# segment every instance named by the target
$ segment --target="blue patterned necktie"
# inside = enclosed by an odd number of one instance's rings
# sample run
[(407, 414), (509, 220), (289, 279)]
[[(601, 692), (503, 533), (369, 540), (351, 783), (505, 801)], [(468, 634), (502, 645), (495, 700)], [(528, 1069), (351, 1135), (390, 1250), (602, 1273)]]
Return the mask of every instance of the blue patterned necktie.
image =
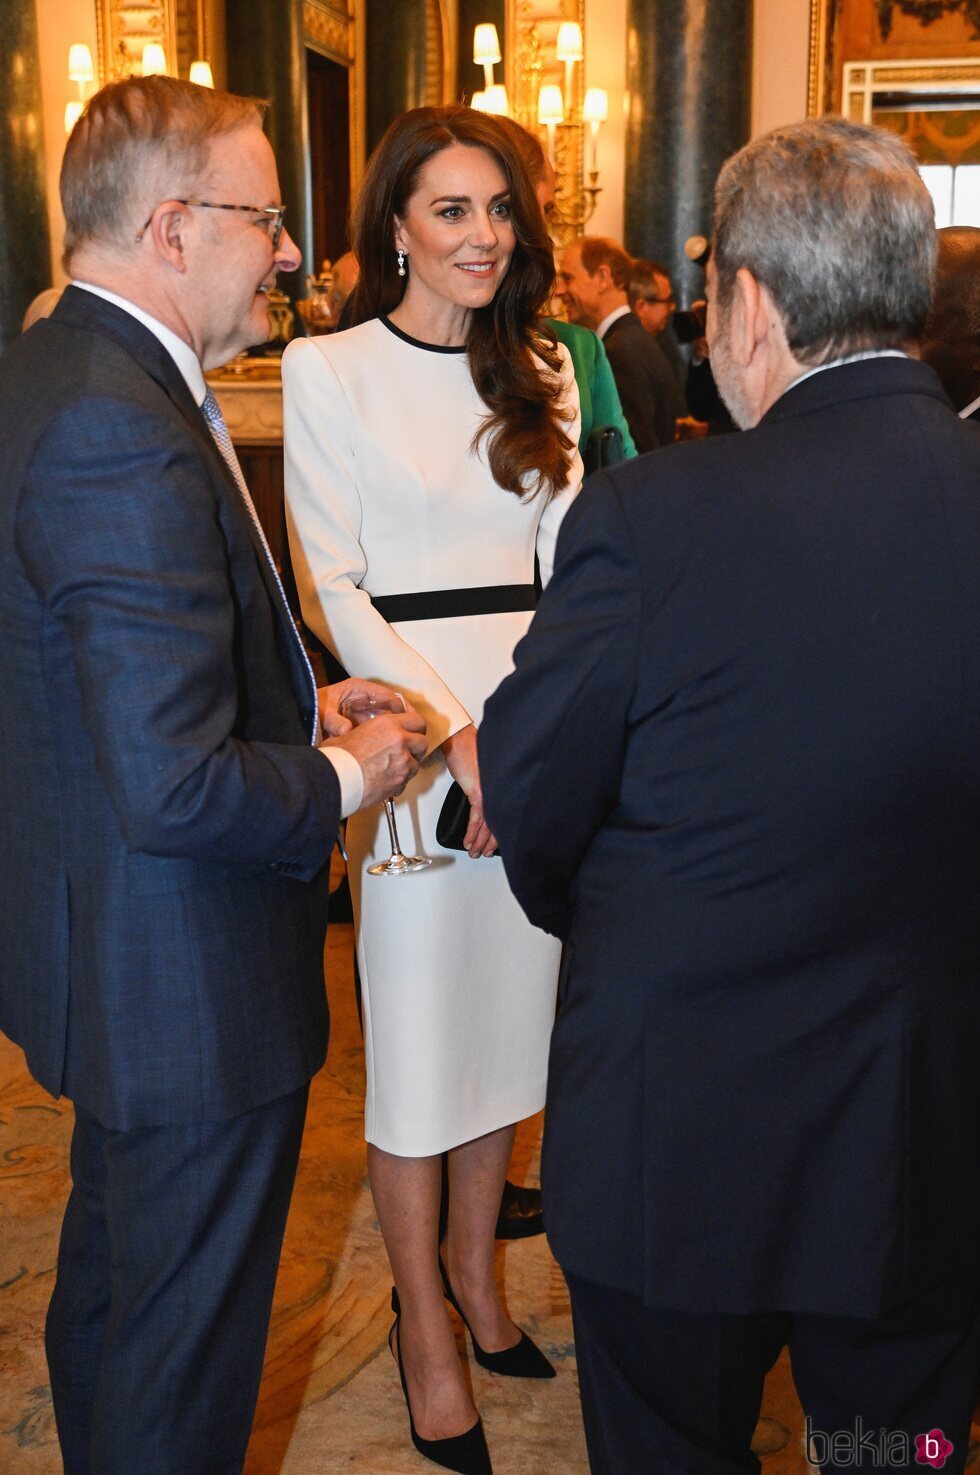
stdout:
[(317, 708), (316, 681), (304, 646), (289, 609), (278, 571), (251, 497), (226, 424), (217, 399), (211, 388), (207, 387), (201, 409), (216, 444), (236, 484), (259, 539), (282, 601), (282, 607), (290, 624), (307, 671), (313, 694), (314, 721), (311, 742), (316, 743), (320, 736)]

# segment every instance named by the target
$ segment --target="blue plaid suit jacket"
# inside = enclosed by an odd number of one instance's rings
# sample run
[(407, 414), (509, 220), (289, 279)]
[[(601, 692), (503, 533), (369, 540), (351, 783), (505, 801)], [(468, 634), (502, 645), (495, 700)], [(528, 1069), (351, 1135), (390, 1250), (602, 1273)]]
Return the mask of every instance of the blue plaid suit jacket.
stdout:
[(115, 1128), (223, 1119), (295, 1090), (322, 1065), (326, 1049), (327, 1013), (322, 971), (327, 895), (326, 864), (338, 826), (340, 795), (334, 769), (309, 745), (314, 697), (288, 618), (240, 497), (176, 366), (153, 335), (128, 314), (95, 296), (69, 287), (51, 320), (39, 323), (0, 358), (0, 763), (6, 838), (0, 858), (0, 1028), (24, 1048), (32, 1074), (53, 1094), (64, 1093)]

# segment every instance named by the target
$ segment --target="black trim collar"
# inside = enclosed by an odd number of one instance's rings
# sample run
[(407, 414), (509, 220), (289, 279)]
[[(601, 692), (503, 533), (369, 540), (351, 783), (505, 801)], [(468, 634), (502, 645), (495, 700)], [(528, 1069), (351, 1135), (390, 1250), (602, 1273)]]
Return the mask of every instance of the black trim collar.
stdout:
[(392, 323), (387, 316), (382, 316), (378, 319), (391, 333), (414, 347), (430, 352), (442, 354), (465, 354), (467, 350), (465, 345), (459, 347), (436, 345), (419, 340), (407, 334)]

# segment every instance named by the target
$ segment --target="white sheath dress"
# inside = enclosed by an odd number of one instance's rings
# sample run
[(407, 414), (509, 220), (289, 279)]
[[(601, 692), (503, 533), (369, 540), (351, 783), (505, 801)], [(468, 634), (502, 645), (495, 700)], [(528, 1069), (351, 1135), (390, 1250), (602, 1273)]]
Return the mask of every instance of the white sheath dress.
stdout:
[[(429, 756), (395, 807), (402, 850), (434, 858), (430, 868), (398, 878), (366, 876), (366, 867), (389, 853), (382, 805), (362, 811), (349, 822), (347, 839), (363, 995), (367, 1085), (365, 1116), (367, 1141), (397, 1156), (430, 1156), (530, 1115), (544, 1105), (548, 1047), (554, 1012), (560, 944), (528, 923), (510, 893), (501, 862), (440, 849), (435, 837), (437, 819), (451, 779), (438, 747), (447, 737), (482, 716), (484, 702), (512, 667), (512, 651), (532, 618), (529, 611), (386, 623), (369, 597), (533, 582), (536, 549), (544, 582), (550, 575), (558, 526), (582, 479), (577, 451), (568, 486), (556, 499), (522, 501), (493, 482), (484, 454), (469, 447), (486, 411), (474, 388), (465, 352), (421, 345), (378, 318), (343, 333), (293, 342), (283, 358), (287, 520), (292, 558), (305, 621), (352, 674), (381, 681), (405, 694), (427, 721)], [(568, 352), (562, 347), (567, 434), (578, 445), (578, 396)]]

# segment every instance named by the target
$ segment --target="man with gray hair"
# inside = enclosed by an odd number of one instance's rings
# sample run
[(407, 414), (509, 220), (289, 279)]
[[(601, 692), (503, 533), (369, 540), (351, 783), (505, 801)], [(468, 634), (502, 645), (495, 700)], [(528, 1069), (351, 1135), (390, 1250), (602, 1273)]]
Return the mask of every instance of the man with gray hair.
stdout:
[(259, 105), (163, 76), (112, 83), (93, 96), (70, 137), (62, 170), (66, 264), (74, 277), (51, 317), (33, 326), (0, 360), (0, 714), (5, 846), (0, 854), (0, 1028), (22, 1047), (36, 1080), (75, 1105), (71, 1182), (45, 1336), (52, 1396), (66, 1475), (236, 1475), (242, 1466), (257, 1394), (279, 1253), (301, 1140), (310, 1079), (323, 1063), (328, 1034), (322, 963), (328, 892), (327, 865), (341, 816), (402, 788), (425, 750), (422, 720), (409, 711), (353, 730), (337, 709), (344, 694), (385, 689), (354, 681), (318, 694), (206, 371), (268, 336), (267, 297), (278, 271), (298, 267)]
[(904, 145), (893, 135), (828, 118), (758, 138), (727, 163), (718, 180), (707, 328), (718, 386), (745, 435), (678, 445), (594, 478), (561, 529), (555, 571), (509, 677), (487, 704), (479, 741), (485, 804), (513, 888), (533, 921), (567, 940), (549, 1075), (542, 1176), (550, 1242), (570, 1284), (590, 1463), (594, 1475), (730, 1475), (759, 1469), (750, 1447), (767, 1370), (788, 1345), (814, 1463), (824, 1468), (963, 1469), (980, 1366), (980, 547), (980, 434), (955, 415), (931, 367), (910, 356), (928, 313), (936, 245), (931, 200)]

